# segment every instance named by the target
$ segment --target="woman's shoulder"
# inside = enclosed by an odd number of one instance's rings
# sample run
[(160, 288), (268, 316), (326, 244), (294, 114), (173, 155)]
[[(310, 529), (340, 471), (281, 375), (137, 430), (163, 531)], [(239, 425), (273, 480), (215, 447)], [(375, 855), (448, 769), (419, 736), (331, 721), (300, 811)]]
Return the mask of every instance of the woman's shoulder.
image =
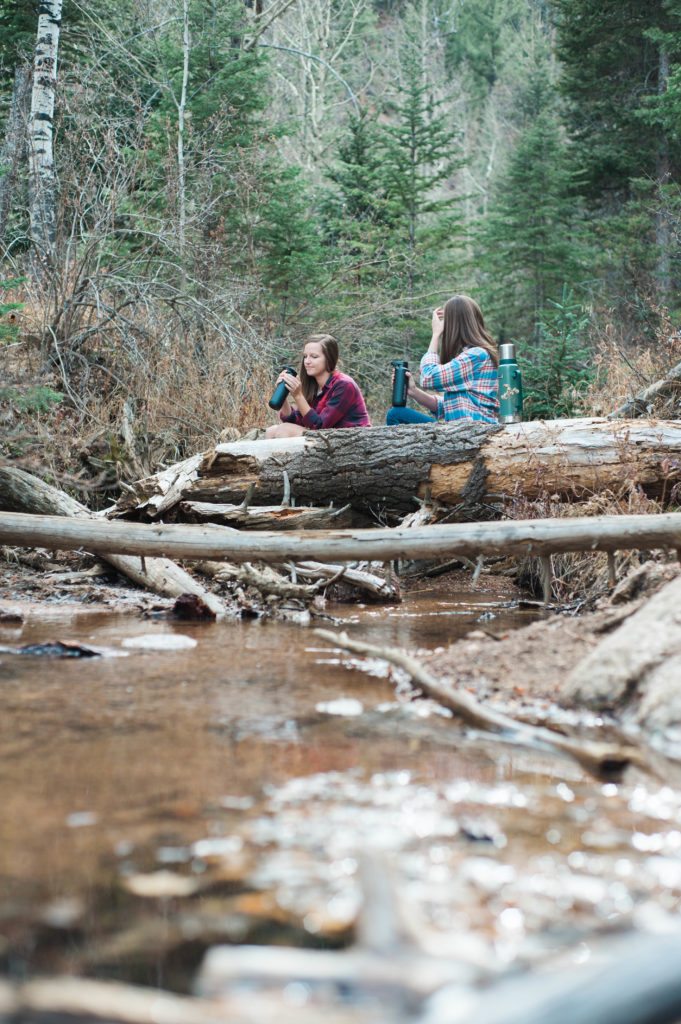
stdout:
[(333, 379), (332, 383), (335, 386), (341, 384), (345, 387), (351, 387), (359, 390), (359, 386), (355, 380), (350, 376), (338, 370), (334, 370), (332, 375)]
[(489, 351), (485, 348), (479, 345), (471, 345), (464, 348), (461, 354), (471, 356), (477, 359), (491, 358)]

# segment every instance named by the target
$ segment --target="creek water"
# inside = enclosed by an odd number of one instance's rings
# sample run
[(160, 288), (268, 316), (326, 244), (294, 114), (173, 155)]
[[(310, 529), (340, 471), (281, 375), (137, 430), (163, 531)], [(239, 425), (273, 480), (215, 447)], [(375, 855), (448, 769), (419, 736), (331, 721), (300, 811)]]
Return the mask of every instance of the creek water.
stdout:
[[(101, 647), (100, 657), (50, 658), (7, 652), (0, 654), (0, 965), (11, 979), (67, 972), (189, 992), (204, 953), (215, 942), (339, 948), (352, 945), (362, 897), (361, 865), (368, 855), (389, 877), (418, 946), (501, 970), (561, 956), (574, 964), (589, 959), (595, 938), (614, 929), (656, 930), (677, 915), (681, 896), (681, 792), (641, 775), (614, 786), (586, 777), (572, 762), (473, 734), (429, 701), (415, 699), (405, 680), (383, 663), (346, 657), (306, 629), (282, 622), (174, 623), (82, 610), (70, 616), (56, 605), (53, 616), (0, 625), (0, 644), (10, 647), (59, 640)], [(510, 600), (477, 591), (441, 591), (435, 582), (394, 607), (364, 606), (330, 608), (350, 634), (376, 644), (426, 650), (444, 645), (493, 617), (496, 628), (511, 629), (529, 620)], [(163, 651), (123, 646), (147, 634), (195, 640), (195, 646)]]

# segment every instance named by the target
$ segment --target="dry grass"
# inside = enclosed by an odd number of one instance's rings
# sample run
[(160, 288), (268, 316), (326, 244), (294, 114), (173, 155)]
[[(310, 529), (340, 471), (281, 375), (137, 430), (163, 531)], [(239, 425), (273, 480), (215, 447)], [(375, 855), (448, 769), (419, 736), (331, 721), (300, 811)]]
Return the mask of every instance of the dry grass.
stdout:
[[(667, 510), (661, 504), (647, 497), (639, 488), (624, 486), (619, 494), (607, 491), (578, 502), (571, 503), (552, 500), (549, 496), (536, 501), (522, 499), (514, 500), (509, 509), (510, 516), (519, 519), (567, 518), (607, 515), (655, 515)], [(611, 589), (609, 560), (605, 552), (575, 552), (553, 555), (551, 560), (553, 576), (553, 596), (556, 603), (566, 605), (578, 604), (590, 607)], [(619, 580), (644, 562), (655, 561), (663, 563), (677, 560), (676, 552), (629, 550), (614, 553), (615, 578)], [(535, 558), (526, 558), (519, 566), (518, 582), (539, 597), (542, 593), (540, 561)]]
[[(605, 312), (594, 319), (593, 339), (595, 378), (591, 385), (580, 397), (580, 410), (586, 417), (607, 415), (657, 381), (665, 377), (681, 360), (681, 332), (675, 328), (667, 313), (661, 310), (659, 331), (654, 345), (626, 342)], [(660, 418), (677, 418), (681, 413), (681, 385), (672, 395), (661, 397), (653, 404), (653, 413)]]
[[(161, 303), (141, 302), (117, 321), (100, 326), (91, 307), (71, 327), (70, 335), (53, 331), (42, 307), (26, 292), (6, 297), (25, 304), (18, 316), (19, 339), (3, 348), (1, 457), (60, 486), (96, 508), (120, 494), (120, 481), (128, 482), (212, 445), (226, 427), (239, 434), (268, 420), (267, 399), (273, 387), (274, 346), (234, 315), (234, 323), (205, 324), (195, 315), (174, 316)], [(64, 396), (61, 402), (50, 399), (49, 394)]]

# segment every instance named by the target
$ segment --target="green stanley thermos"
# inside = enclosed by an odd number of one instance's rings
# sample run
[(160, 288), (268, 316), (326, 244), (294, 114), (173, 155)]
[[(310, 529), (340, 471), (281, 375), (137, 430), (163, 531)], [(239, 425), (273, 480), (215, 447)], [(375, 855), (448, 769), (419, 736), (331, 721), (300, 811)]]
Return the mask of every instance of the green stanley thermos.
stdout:
[(522, 421), (523, 401), (521, 373), (515, 357), (515, 345), (511, 343), (502, 343), (499, 348), (500, 358), (498, 370), (498, 380), (500, 412), (499, 417), (501, 423), (513, 423)]

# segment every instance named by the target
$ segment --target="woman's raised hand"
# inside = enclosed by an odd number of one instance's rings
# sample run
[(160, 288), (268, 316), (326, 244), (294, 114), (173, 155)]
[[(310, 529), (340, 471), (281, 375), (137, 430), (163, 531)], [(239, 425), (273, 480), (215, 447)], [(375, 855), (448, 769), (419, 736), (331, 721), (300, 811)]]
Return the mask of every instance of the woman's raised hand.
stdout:
[(439, 338), (442, 334), (444, 327), (444, 309), (440, 307), (434, 310), (432, 316), (432, 330), (433, 338)]

